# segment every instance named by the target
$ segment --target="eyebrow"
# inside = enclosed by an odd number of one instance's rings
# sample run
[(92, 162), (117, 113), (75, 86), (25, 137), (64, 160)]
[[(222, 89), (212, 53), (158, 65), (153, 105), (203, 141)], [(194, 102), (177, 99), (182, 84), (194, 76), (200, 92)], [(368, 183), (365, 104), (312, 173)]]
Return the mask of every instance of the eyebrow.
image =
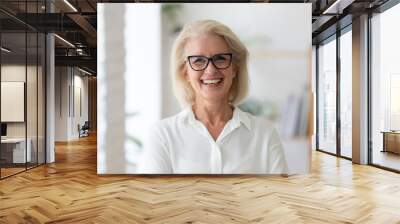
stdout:
[[(226, 53), (220, 53), (214, 54), (210, 56), (211, 57), (218, 55), (229, 54), (233, 54), (229, 52), (224, 52)], [(187, 55), (187, 57), (192, 56), (193, 56), (208, 57), (210, 57), (205, 55), (199, 55), (195, 54), (197, 55)]]

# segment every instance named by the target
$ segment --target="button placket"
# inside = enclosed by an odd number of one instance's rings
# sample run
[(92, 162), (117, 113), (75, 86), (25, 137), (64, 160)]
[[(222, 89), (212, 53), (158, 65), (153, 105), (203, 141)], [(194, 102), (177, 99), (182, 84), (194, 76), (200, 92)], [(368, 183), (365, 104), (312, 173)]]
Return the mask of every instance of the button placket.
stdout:
[(221, 151), (219, 147), (215, 142), (211, 142), (212, 146), (211, 157), (212, 173), (217, 174), (221, 174), (222, 172), (222, 160)]

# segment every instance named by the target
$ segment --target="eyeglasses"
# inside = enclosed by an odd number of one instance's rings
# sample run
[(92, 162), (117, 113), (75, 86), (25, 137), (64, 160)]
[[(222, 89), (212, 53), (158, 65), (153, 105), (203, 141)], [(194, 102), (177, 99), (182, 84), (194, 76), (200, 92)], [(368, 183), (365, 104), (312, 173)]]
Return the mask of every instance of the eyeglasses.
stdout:
[(224, 53), (222, 54), (217, 54), (213, 56), (210, 58), (203, 56), (188, 56), (187, 58), (191, 68), (196, 71), (202, 71), (206, 69), (210, 61), (211, 61), (215, 68), (220, 69), (224, 69), (228, 68), (231, 64), (232, 60), (232, 54), (230, 53)]

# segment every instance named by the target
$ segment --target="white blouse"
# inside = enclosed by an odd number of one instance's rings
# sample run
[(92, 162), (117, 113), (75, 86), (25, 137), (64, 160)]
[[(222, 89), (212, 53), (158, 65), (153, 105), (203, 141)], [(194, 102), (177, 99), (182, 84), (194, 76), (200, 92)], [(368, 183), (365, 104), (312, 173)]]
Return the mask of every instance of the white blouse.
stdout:
[(151, 129), (149, 139), (145, 142), (144, 149), (138, 168), (137, 173), (142, 174), (287, 174), (288, 170), (283, 148), (279, 137), (274, 127), (268, 122), (261, 118), (242, 111), (237, 107), (235, 107), (232, 119), (228, 121), (221, 133), (215, 141), (210, 134), (204, 124), (196, 119), (190, 106), (187, 109), (176, 115), (162, 120), (155, 124)]

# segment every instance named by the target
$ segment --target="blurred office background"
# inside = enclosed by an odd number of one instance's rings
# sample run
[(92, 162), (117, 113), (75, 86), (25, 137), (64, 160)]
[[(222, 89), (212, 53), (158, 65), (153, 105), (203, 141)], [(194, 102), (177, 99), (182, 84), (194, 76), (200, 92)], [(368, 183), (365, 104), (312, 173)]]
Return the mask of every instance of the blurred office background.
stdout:
[(309, 171), (313, 113), (312, 106), (311, 65), (312, 61), (311, 34), (311, 4), (249, 4), (98, 4), (98, 112), (99, 116), (98, 161), (98, 173), (134, 173), (136, 164), (143, 147), (149, 125), (159, 120), (177, 114), (181, 109), (173, 94), (169, 63), (172, 44), (184, 24), (188, 22), (203, 19), (214, 19), (228, 25), (239, 37), (248, 48), (250, 55), (249, 62), (250, 90), (248, 98), (239, 107), (255, 115), (260, 116), (274, 123), (283, 141), (291, 173), (305, 173)]

